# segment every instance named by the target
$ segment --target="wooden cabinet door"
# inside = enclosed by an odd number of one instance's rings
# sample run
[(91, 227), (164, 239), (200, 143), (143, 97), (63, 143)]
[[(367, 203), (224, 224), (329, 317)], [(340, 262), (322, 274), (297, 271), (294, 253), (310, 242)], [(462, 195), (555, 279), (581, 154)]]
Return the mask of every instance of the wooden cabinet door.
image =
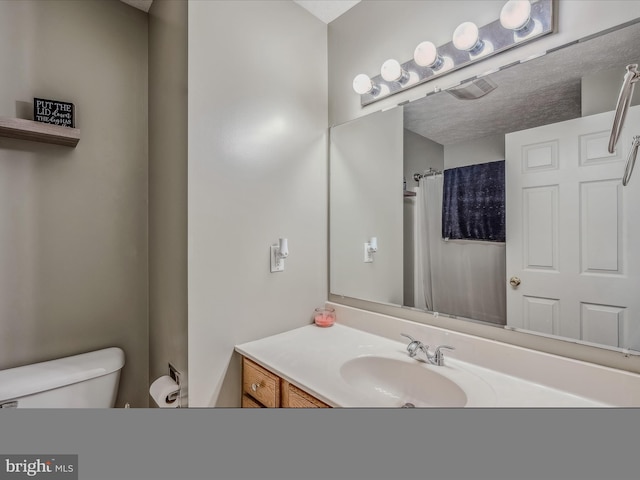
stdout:
[(280, 380), (277, 376), (260, 366), (250, 360), (243, 358), (243, 394), (246, 394), (258, 402), (266, 407), (275, 408), (280, 407)]
[(330, 407), (326, 404), (286, 381), (282, 380), (282, 400), (281, 404), (283, 408), (328, 408)]
[(241, 407), (244, 408), (265, 408), (260, 404), (247, 394), (243, 394)]

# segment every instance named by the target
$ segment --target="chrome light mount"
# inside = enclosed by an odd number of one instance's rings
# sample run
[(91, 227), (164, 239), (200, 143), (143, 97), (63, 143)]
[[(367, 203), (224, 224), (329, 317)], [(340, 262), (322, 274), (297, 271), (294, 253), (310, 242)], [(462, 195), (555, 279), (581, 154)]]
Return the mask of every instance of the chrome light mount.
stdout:
[(554, 0), (533, 0), (531, 4), (530, 21), (519, 30), (513, 30), (502, 26), (500, 19), (478, 28), (479, 41), (491, 47), (479, 52), (460, 50), (454, 46), (453, 41), (437, 47), (438, 56), (445, 60), (440, 60), (432, 67), (424, 67), (419, 65), (412, 59), (401, 64), (402, 70), (408, 72), (409, 78), (406, 82), (387, 81), (380, 75), (370, 78), (373, 86), (371, 91), (360, 95), (361, 106), (366, 106), (395, 94), (467, 66), (471, 65), (502, 52), (528, 43), (553, 32), (554, 27), (553, 20)]

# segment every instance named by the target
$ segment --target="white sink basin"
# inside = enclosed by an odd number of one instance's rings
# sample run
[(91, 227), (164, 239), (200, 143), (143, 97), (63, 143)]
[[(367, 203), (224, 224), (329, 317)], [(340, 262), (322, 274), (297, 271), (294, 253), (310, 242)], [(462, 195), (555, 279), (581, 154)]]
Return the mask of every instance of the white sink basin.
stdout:
[(340, 367), (340, 375), (344, 381), (370, 399), (371, 406), (401, 407), (408, 403), (416, 407), (464, 407), (468, 403), (468, 398), (465, 392), (456, 382), (437, 372), (437, 369), (446, 369), (447, 367), (432, 366), (414, 359), (407, 361), (402, 359), (379, 356), (360, 356), (347, 361)]

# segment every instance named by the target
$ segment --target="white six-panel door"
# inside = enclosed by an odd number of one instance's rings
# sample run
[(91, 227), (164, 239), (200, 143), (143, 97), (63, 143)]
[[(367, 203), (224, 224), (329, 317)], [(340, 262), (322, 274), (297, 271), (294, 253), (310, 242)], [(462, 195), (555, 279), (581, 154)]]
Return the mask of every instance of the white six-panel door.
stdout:
[(599, 114), (506, 135), (506, 184), (507, 282), (511, 279), (516, 286), (507, 285), (507, 324), (511, 327), (640, 351), (640, 165), (626, 188), (622, 186), (621, 180), (633, 135), (640, 135), (640, 106), (630, 108), (615, 154), (608, 154), (607, 147), (614, 112)]

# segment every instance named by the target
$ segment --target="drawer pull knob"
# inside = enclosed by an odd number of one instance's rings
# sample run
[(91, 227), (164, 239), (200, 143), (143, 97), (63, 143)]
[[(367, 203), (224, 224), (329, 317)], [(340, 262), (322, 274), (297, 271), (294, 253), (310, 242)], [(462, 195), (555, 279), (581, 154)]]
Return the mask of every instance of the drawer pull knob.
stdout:
[(260, 384), (258, 383), (252, 383), (251, 386), (252, 391), (254, 392), (258, 391), (257, 390), (260, 386)]

